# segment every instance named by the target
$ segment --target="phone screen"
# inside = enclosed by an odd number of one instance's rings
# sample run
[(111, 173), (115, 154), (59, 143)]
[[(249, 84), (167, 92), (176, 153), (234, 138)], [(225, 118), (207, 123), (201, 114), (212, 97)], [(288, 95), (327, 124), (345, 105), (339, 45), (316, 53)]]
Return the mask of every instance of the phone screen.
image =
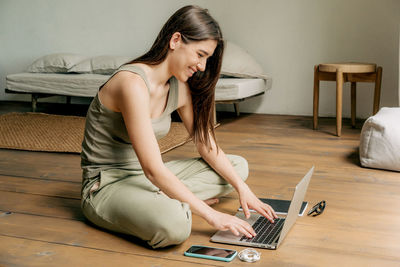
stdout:
[(186, 251), (189, 253), (204, 255), (219, 257), (224, 258), (230, 258), (235, 255), (235, 251), (233, 250), (228, 249), (216, 248), (200, 246), (192, 246)]

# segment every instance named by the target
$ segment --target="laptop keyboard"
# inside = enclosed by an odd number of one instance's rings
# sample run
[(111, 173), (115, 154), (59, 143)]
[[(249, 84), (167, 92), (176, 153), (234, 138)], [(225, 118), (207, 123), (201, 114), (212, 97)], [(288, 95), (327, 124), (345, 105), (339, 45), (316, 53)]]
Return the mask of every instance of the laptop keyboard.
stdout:
[(244, 241), (252, 243), (271, 244), (270, 243), (275, 240), (276, 236), (280, 234), (281, 229), (282, 229), (285, 218), (280, 218), (274, 219), (274, 223), (272, 223), (264, 217), (260, 216), (259, 218), (252, 226), (255, 231), (257, 235), (255, 237), (251, 238), (247, 238), (246, 236), (242, 236), (241, 240), (239, 241)]

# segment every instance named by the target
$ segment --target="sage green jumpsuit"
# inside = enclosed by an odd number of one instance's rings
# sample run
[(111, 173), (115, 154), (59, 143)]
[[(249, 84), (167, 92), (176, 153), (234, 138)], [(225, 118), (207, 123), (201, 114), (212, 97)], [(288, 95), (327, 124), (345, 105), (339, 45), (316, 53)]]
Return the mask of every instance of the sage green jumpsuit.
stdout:
[[(96, 225), (109, 230), (135, 236), (145, 241), (154, 248), (158, 248), (181, 243), (189, 237), (191, 230), (191, 213), (189, 205), (168, 197), (164, 194), (146, 178), (130, 141), (121, 113), (110, 110), (101, 104), (97, 94), (88, 109), (81, 155), (81, 166), (83, 170), (82, 191), (82, 210), (86, 218)], [(171, 161), (164, 164), (198, 197), (203, 200), (224, 195), (230, 192), (233, 188), (222, 178), (201, 158)], [(178, 82), (174, 76), (169, 80), (170, 88), (166, 108), (160, 117), (151, 120), (156, 139), (160, 139), (168, 133), (171, 122), (171, 113), (177, 108), (178, 100)], [(244, 181), (248, 175), (248, 168), (247, 161), (239, 156), (227, 155), (238, 174)], [(138, 74), (145, 82), (149, 89), (149, 85), (143, 70), (136, 65), (124, 65), (115, 72), (128, 71)], [(93, 191), (91, 189), (96, 182), (100, 183), (99, 188)]]

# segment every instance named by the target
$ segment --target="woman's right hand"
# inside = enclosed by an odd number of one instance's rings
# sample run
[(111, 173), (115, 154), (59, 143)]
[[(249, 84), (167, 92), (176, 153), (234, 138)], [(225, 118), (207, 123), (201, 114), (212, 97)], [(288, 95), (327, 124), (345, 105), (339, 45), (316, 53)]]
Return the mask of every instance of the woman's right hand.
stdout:
[(226, 230), (230, 230), (233, 234), (237, 236), (241, 235), (241, 234), (246, 236), (247, 238), (251, 238), (255, 236), (256, 234), (254, 230), (249, 223), (235, 216), (234, 216), (213, 210), (213, 213), (207, 218), (207, 222), (214, 227), (219, 230), (226, 231)]

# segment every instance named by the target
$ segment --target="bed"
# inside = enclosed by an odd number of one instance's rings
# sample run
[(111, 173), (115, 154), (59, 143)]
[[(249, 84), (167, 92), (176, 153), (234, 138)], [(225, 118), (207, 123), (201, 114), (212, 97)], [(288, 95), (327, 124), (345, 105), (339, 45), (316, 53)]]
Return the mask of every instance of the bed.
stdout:
[[(94, 97), (96, 94), (100, 85), (104, 83), (117, 68), (131, 59), (133, 57), (121, 56), (105, 56), (89, 57), (81, 55), (68, 53), (61, 53), (47, 55), (38, 59), (29, 66), (26, 72), (7, 75), (6, 80), (6, 93), (21, 94), (32, 94), (32, 111), (36, 111), (37, 102), (39, 98), (54, 96), (66, 96), (67, 103), (71, 103), (71, 97)], [(265, 75), (261, 67), (249, 54), (239, 47), (229, 41), (225, 45), (225, 49), (221, 73), (221, 77), (217, 82), (215, 98), (216, 103), (229, 104), (234, 104), (236, 114), (239, 115), (239, 103), (244, 100), (264, 94), (267, 90), (271, 88), (272, 80), (268, 75)]]
[[(19, 73), (6, 76), (7, 93), (32, 94), (32, 111), (35, 112), (38, 99), (43, 97), (58, 96), (66, 96), (68, 104), (71, 100), (71, 97), (94, 97), (96, 94), (100, 85), (104, 83), (109, 77), (109, 75), (97, 74), (72, 74), (50, 73)], [(264, 79), (256, 78), (220, 78), (217, 84), (215, 99), (216, 103), (230, 104), (234, 104), (236, 114), (239, 115), (239, 107), (238, 103), (252, 97), (258, 96), (264, 94), (265, 90), (271, 87), (270, 80), (265, 81)]]

